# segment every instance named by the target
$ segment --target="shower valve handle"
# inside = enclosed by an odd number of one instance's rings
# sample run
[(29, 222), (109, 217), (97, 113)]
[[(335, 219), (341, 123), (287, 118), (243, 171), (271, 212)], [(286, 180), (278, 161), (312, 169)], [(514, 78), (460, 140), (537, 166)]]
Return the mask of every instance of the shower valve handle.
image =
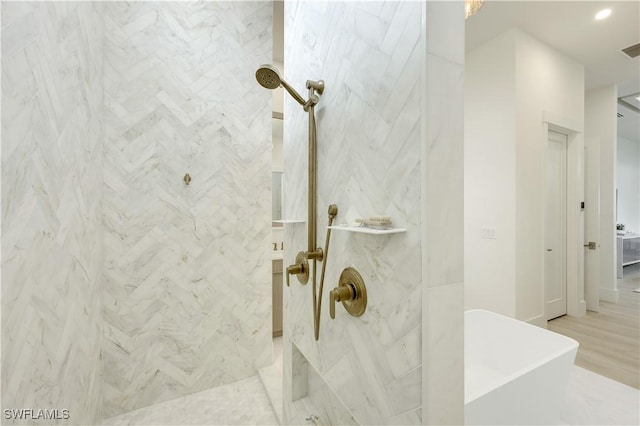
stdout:
[(302, 272), (302, 266), (300, 265), (292, 265), (288, 267), (287, 266), (286, 275), (286, 284), (288, 288), (290, 285), (290, 275), (294, 274), (296, 275)]
[(353, 316), (360, 316), (365, 312), (367, 303), (367, 293), (365, 284), (363, 278), (355, 268), (349, 267), (343, 270), (340, 276), (338, 287), (330, 291), (330, 317), (335, 320), (335, 306), (337, 302), (342, 302), (342, 304), (349, 314)]
[(301, 284), (305, 284), (308, 282), (309, 274), (309, 267), (305, 252), (299, 252), (296, 257), (296, 261), (295, 264), (288, 266), (286, 270), (286, 284), (288, 288), (290, 285), (290, 275), (297, 275), (298, 279)]
[(352, 300), (356, 298), (356, 294), (355, 287), (351, 284), (343, 285), (334, 289), (330, 291), (330, 315), (331, 319), (335, 319), (335, 307), (336, 303), (346, 300)]

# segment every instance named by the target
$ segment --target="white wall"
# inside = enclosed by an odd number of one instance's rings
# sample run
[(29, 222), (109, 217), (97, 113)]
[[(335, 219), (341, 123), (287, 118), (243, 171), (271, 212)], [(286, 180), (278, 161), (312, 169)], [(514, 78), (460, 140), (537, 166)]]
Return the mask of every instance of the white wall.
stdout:
[(619, 137), (617, 138), (617, 178), (618, 198), (617, 223), (625, 224), (625, 230), (640, 233), (640, 142)]
[(615, 227), (616, 221), (615, 205), (617, 133), (617, 88), (615, 84), (587, 91), (585, 95), (585, 138), (599, 138), (600, 142), (600, 238), (598, 247), (600, 251), (600, 296), (601, 300), (616, 302), (618, 298), (616, 271), (616, 231)]
[[(283, 119), (275, 118), (272, 121), (272, 136), (273, 134), (272, 143), (272, 171), (277, 172), (284, 172), (283, 155)], [(283, 114), (284, 106), (284, 89), (281, 87), (272, 90), (272, 104), (273, 112), (277, 114)], [(280, 72), (282, 77), (286, 80), (286, 76), (284, 73), (284, 65), (280, 62), (274, 61), (273, 64)]]
[(96, 2), (2, 2), (2, 269), (2, 409), (49, 409), (68, 410), (69, 420), (9, 420), (3, 415), (2, 424), (100, 424), (102, 419), (102, 272), (103, 268), (102, 201), (104, 124), (103, 115), (103, 4)]
[[(546, 325), (544, 293), (544, 217), (545, 159), (547, 140), (542, 121), (543, 113), (561, 118), (563, 125), (570, 126), (574, 131), (582, 132), (584, 127), (584, 66), (560, 52), (540, 42), (522, 31), (516, 31), (516, 90), (517, 94), (516, 172), (516, 318)], [(579, 206), (566, 206), (569, 218)]]
[(274, 118), (272, 120), (272, 172), (284, 172), (283, 153), (283, 126), (284, 122), (280, 119)]
[[(281, 87), (272, 90), (272, 107), (274, 112), (281, 114), (283, 114), (284, 110), (284, 96), (285, 90)], [(284, 80), (288, 82), (285, 72), (283, 63), (274, 60), (273, 64), (279, 71), (281, 76)]]
[[(464, 192), (465, 196), (464, 233), (465, 304), (465, 308), (483, 308), (515, 318), (515, 192), (516, 174), (515, 147), (516, 123), (515, 40), (514, 32), (510, 31), (467, 53), (465, 66), (464, 119)], [(481, 238), (482, 228), (492, 228), (496, 230), (495, 239)]]
[[(466, 54), (465, 107), (465, 304), (467, 308), (485, 308), (539, 324), (544, 324), (543, 275), (543, 217), (544, 159), (547, 138), (544, 134), (543, 110), (562, 117), (580, 131), (583, 125), (584, 73), (582, 65), (517, 29), (512, 29)], [(483, 227), (496, 229), (496, 239), (484, 239), (479, 235)]]

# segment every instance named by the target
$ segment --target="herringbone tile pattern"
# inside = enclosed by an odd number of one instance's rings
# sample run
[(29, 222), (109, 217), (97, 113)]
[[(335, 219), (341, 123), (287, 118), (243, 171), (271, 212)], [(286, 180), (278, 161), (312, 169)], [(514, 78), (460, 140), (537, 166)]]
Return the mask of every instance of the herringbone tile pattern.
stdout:
[[(106, 417), (248, 377), (270, 361), (271, 323), (270, 228), (271, 214), (271, 130), (271, 94), (256, 83), (253, 73), (260, 64), (270, 62), (272, 9), (270, 2), (139, 2), (106, 4), (105, 91), (105, 296), (104, 303), (105, 337), (104, 349), (105, 411)], [(189, 187), (182, 182), (186, 172), (193, 178)]]
[[(100, 357), (102, 338), (101, 285), (102, 275), (101, 214), (103, 128), (102, 124), (103, 92), (103, 43), (102, 4), (90, 2), (2, 2), (2, 13), (2, 409), (57, 409), (59, 418), (64, 416), (62, 410), (68, 410), (69, 420), (37, 420), (38, 424), (94, 424), (100, 420), (102, 400), (100, 370)], [(32, 424), (36, 421), (24, 416), (17, 424)], [(3, 424), (14, 424), (3, 410)]]
[[(319, 344), (313, 340), (311, 285), (300, 286), (294, 278), (291, 289), (285, 289), (285, 401), (289, 401), (292, 376), (289, 341), (293, 341), (359, 424), (421, 423), (421, 218), (421, 167), (420, 90), (423, 53), (420, 49), (421, 4), (416, 2), (341, 2), (331, 3), (301, 2), (285, 4), (285, 57), (288, 82), (301, 90), (306, 79), (324, 79), (327, 87), (318, 107), (318, 196), (319, 246), (325, 243), (326, 206), (334, 202), (339, 206), (338, 223), (373, 215), (389, 215), (395, 226), (409, 229), (406, 234), (379, 236), (333, 232), (329, 254)], [(285, 106), (285, 216), (292, 218), (306, 217), (307, 116), (298, 105), (287, 98)], [(341, 306), (337, 307), (335, 321), (328, 316), (328, 292), (337, 285), (340, 272), (349, 265), (358, 269), (367, 283), (368, 309), (362, 317), (352, 318)], [(285, 264), (293, 263), (296, 251), (307, 248), (305, 226), (289, 225), (285, 230)], [(329, 405), (332, 401), (314, 401), (317, 406)], [(291, 414), (291, 407), (285, 403), (285, 417)], [(320, 420), (330, 424), (332, 418)]]

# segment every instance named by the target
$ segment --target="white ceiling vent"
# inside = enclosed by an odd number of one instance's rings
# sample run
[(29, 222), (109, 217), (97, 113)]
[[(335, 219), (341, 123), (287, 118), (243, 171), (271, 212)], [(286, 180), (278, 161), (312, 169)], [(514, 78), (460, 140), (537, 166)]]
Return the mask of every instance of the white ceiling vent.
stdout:
[(631, 59), (635, 58), (639, 56), (640, 56), (640, 43), (633, 45), (623, 49), (621, 49), (621, 52), (626, 56)]

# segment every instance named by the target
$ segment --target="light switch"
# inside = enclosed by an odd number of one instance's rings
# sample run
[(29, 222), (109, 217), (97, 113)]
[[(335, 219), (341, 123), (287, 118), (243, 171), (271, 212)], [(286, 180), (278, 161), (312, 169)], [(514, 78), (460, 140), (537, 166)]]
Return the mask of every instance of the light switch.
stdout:
[(485, 227), (481, 228), (481, 233), (480, 237), (486, 239), (496, 239), (496, 228), (492, 227)]

